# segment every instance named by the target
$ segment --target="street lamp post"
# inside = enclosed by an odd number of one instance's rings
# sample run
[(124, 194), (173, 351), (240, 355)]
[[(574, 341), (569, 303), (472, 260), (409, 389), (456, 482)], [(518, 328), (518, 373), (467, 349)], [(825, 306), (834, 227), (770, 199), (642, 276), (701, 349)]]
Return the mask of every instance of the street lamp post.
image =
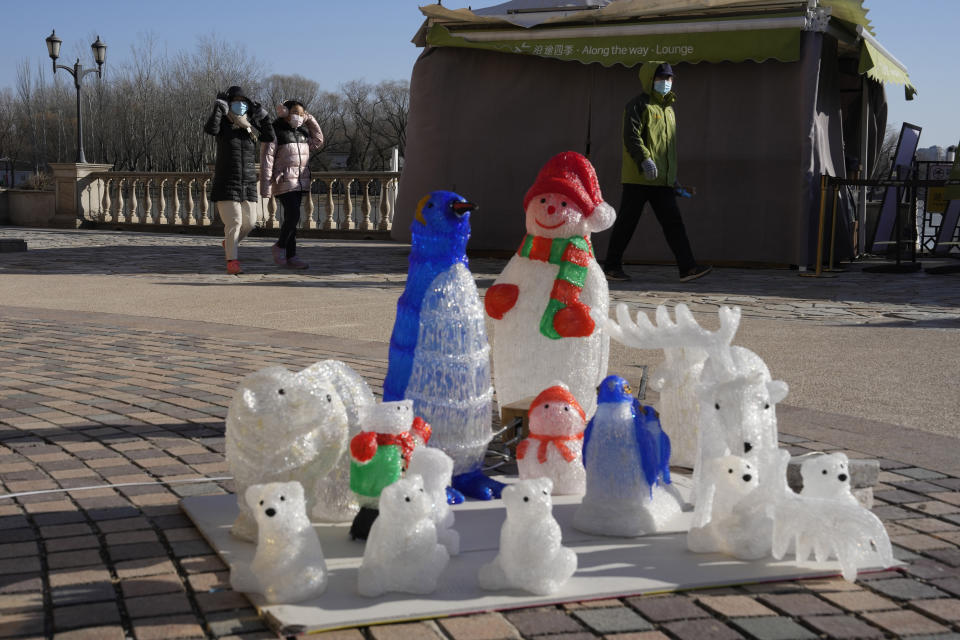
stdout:
[(95, 73), (102, 78), (101, 70), (105, 60), (107, 46), (98, 37), (91, 47), (97, 67), (96, 69), (84, 69), (78, 59), (72, 68), (63, 65), (59, 65), (55, 62), (59, 56), (62, 40), (57, 37), (54, 30), (46, 39), (48, 53), (52, 60), (54, 74), (59, 69), (65, 70), (73, 76), (77, 95), (77, 148), (76, 163), (86, 163), (83, 145), (81, 107), (81, 95), (80, 91), (82, 79), (89, 73)]

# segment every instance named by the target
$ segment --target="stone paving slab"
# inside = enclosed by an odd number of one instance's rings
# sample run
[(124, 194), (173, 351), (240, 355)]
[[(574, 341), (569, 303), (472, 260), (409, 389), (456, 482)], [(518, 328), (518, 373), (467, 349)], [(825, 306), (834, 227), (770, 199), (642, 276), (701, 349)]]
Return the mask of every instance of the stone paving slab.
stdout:
[[(377, 393), (386, 370), (386, 343), (350, 333), (306, 331), (306, 321), (271, 327), (216, 322), (197, 315), (180, 319), (132, 313), (150, 305), (185, 304), (183, 297), (152, 299), (156, 291), (193, 282), (193, 307), (203, 306), (206, 288), (237, 283), (218, 271), (218, 243), (212, 238), (103, 232), (64, 232), (0, 228), (0, 237), (25, 237), (29, 251), (0, 256), (0, 299), (7, 307), (0, 308), (0, 493), (69, 488), (73, 491), (0, 499), (0, 637), (181, 638), (270, 637), (266, 626), (246, 600), (227, 589), (227, 569), (178, 510), (182, 494), (227, 494), (232, 488), (229, 480), (80, 491), (78, 485), (225, 477), (223, 421), (231, 392), (240, 377), (270, 363), (298, 369), (320, 359), (340, 358), (362, 373)], [(842, 406), (820, 409), (785, 406), (781, 423), (783, 443), (795, 453), (832, 447), (879, 460), (882, 476), (874, 510), (888, 526), (899, 556), (908, 563), (900, 570), (864, 576), (854, 584), (834, 579), (767, 584), (492, 613), (380, 627), (347, 629), (325, 635), (330, 639), (389, 638), (662, 638), (953, 637), (959, 634), (960, 562), (960, 474), (945, 462), (959, 450), (954, 438), (911, 438), (909, 446), (894, 447), (897, 422), (852, 422)], [(906, 280), (858, 273), (816, 283), (788, 272), (719, 270), (695, 288), (680, 288), (668, 267), (626, 267), (638, 280), (614, 288), (613, 297), (649, 309), (664, 299), (681, 300), (711, 311), (719, 304), (740, 304), (746, 317), (791, 321), (798, 330), (891, 323), (912, 330), (955, 331), (960, 302), (957, 278), (925, 276)], [(268, 239), (255, 239), (240, 250), (260, 249), (266, 255), (250, 282), (264, 296), (279, 289), (278, 300), (314, 288), (343, 293), (376, 291), (379, 309), (389, 309), (402, 287), (407, 249), (387, 243), (307, 240), (303, 252), (319, 267), (314, 274), (277, 273), (266, 262)], [(36, 303), (43, 274), (54, 280), (74, 275), (70, 286), (99, 294), (107, 308), (113, 291), (99, 283), (140, 292), (141, 302), (110, 315), (91, 300), (90, 308)], [(489, 281), (504, 261), (481, 259), (472, 264)], [(198, 253), (210, 265), (198, 268)], [(882, 438), (869, 437), (875, 425)]]

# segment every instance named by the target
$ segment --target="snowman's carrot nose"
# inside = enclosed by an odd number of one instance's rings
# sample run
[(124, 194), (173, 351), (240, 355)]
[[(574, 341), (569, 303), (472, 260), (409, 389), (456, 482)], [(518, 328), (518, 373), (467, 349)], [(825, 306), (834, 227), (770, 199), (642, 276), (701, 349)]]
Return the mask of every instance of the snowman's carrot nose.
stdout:
[(556, 207), (552, 205), (549, 205), (547, 210), (550, 215), (554, 214), (556, 210)]

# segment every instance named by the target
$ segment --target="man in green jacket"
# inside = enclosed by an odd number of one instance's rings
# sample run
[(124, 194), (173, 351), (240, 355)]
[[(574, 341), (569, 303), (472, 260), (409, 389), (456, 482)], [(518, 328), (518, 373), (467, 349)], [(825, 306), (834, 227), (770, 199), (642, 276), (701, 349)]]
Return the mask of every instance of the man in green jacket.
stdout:
[(611, 235), (603, 271), (608, 280), (630, 280), (622, 267), (623, 254), (635, 230), (645, 204), (649, 201), (677, 262), (681, 281), (689, 281), (708, 274), (713, 267), (698, 265), (694, 259), (676, 200), (677, 171), (676, 122), (673, 106), (677, 96), (672, 92), (674, 76), (670, 63), (662, 63), (655, 69), (651, 93), (642, 93), (630, 100), (625, 107), (623, 125), (622, 195), (620, 208)]

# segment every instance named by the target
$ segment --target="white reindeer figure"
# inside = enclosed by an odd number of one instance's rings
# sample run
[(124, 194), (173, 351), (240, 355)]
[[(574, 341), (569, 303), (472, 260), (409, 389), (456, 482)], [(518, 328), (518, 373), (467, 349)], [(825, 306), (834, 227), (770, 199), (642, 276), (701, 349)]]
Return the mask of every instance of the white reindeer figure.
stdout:
[(708, 353), (703, 349), (694, 347), (668, 347), (663, 349), (665, 361), (651, 374), (650, 387), (660, 393), (659, 415), (663, 429), (671, 440), (671, 461), (676, 465), (693, 469), (696, 465), (698, 446), (700, 400), (696, 393), (696, 384), (701, 374)]
[[(694, 517), (687, 544), (696, 551), (727, 551), (744, 560), (770, 556), (774, 539), (774, 520), (787, 517), (786, 504), (802, 507), (808, 515), (817, 511), (818, 504), (798, 503), (785, 482), (789, 452), (779, 449), (775, 405), (787, 396), (788, 386), (784, 381), (773, 380), (764, 361), (750, 350), (730, 345), (741, 320), (739, 308), (720, 307), (719, 314), (720, 327), (715, 333), (701, 328), (685, 304), (676, 305), (676, 321), (672, 321), (665, 306), (657, 306), (655, 326), (642, 311), (633, 322), (624, 303), (616, 308), (617, 321), (594, 313), (594, 321), (615, 340), (633, 348), (674, 350), (661, 377), (684, 382), (677, 385), (676, 395), (696, 396), (699, 407), (697, 446), (694, 470)], [(828, 549), (837, 554), (847, 578), (865, 559), (862, 542), (868, 539), (887, 565), (893, 561), (873, 521), (851, 508), (848, 525), (825, 531), (814, 527), (798, 532), (797, 545), (802, 549)], [(704, 468), (729, 455), (748, 460), (760, 480), (756, 489), (740, 497), (716, 496), (726, 485), (716, 482), (716, 474), (703, 473)], [(735, 527), (722, 515), (726, 522), (713, 522), (715, 499), (736, 511)], [(777, 528), (777, 553), (783, 555), (787, 543), (783, 525)], [(844, 518), (844, 514), (831, 507), (830, 516)]]

